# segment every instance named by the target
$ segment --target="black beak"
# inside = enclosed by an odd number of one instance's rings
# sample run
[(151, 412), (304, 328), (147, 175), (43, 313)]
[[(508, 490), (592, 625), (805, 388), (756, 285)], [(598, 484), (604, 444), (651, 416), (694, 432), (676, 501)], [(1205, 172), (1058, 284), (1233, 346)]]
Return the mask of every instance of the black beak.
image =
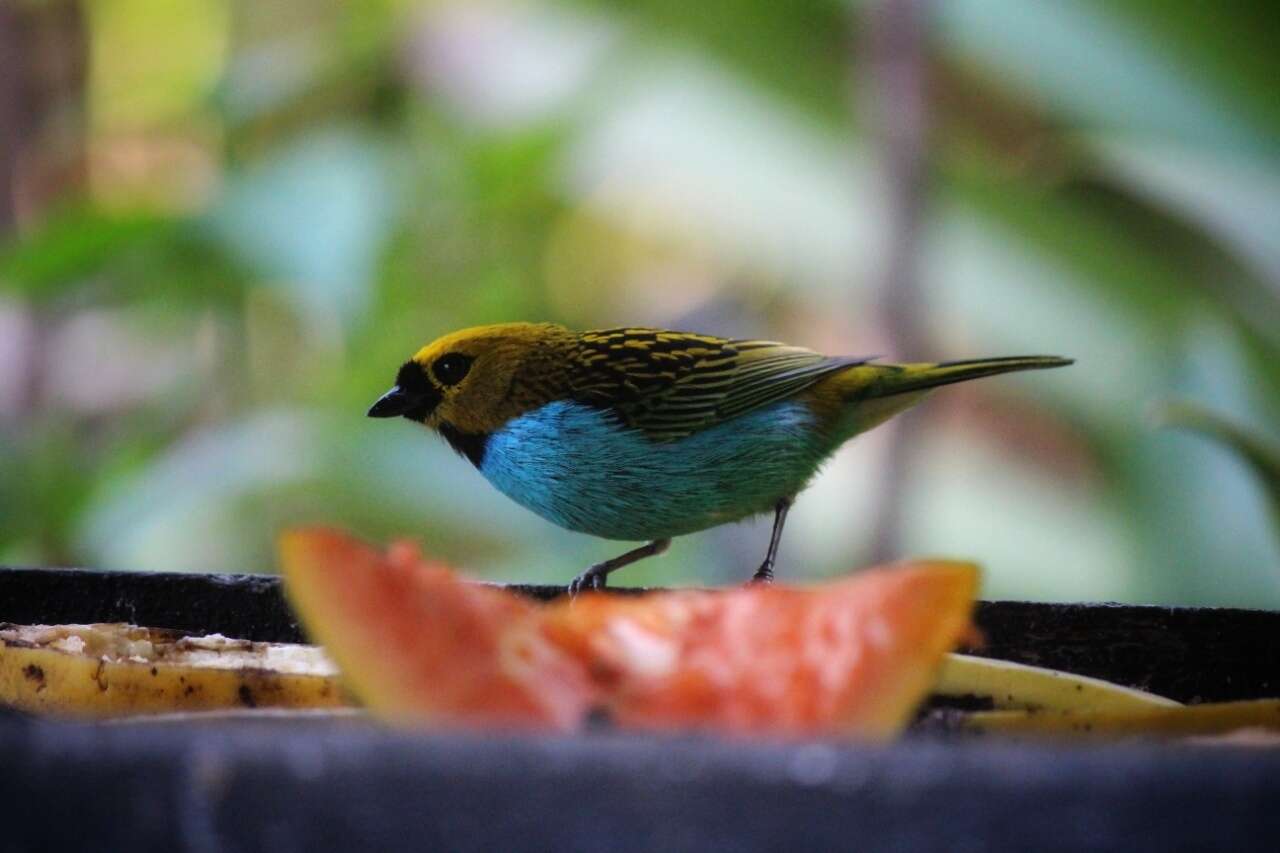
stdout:
[(442, 400), (442, 394), (428, 378), (422, 366), (411, 360), (400, 367), (395, 380), (395, 385), (374, 403), (367, 412), (368, 417), (378, 418), (402, 417), (424, 424)]
[(384, 418), (402, 416), (412, 409), (420, 402), (419, 398), (396, 385), (379, 398), (368, 410), (367, 416), (374, 418)]

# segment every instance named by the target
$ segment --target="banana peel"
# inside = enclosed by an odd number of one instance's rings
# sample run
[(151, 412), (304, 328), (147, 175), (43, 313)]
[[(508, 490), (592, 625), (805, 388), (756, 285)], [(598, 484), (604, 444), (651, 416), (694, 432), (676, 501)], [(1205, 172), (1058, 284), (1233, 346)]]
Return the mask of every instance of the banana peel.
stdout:
[(1078, 738), (1166, 737), (1216, 736), (1243, 730), (1280, 732), (1280, 699), (1271, 699), (1187, 705), (1154, 694), (1089, 677), (1005, 661), (955, 654), (946, 656), (933, 691), (935, 695), (987, 699), (996, 710), (957, 714), (949, 725), (956, 730), (976, 734)]
[(938, 696), (989, 700), (993, 708), (1032, 711), (1065, 711), (1086, 710), (1099, 713), (1137, 711), (1155, 708), (1179, 707), (1180, 703), (1161, 696), (1094, 678), (1007, 661), (950, 653), (945, 658), (932, 692)]
[(981, 734), (1048, 736), (1071, 738), (1177, 737), (1220, 735), (1245, 730), (1280, 732), (1280, 699), (1253, 700), (1170, 707), (1155, 707), (1108, 710), (1078, 709), (1058, 711), (1030, 710), (1005, 710), (978, 712), (960, 715), (954, 724), (958, 731)]
[(338, 681), (336, 668), (320, 649), (311, 646), (249, 642), (213, 635), (194, 637), (171, 631), (120, 624), (29, 626), (0, 624), (0, 705), (31, 713), (80, 718), (244, 708), (330, 708), (350, 705)]

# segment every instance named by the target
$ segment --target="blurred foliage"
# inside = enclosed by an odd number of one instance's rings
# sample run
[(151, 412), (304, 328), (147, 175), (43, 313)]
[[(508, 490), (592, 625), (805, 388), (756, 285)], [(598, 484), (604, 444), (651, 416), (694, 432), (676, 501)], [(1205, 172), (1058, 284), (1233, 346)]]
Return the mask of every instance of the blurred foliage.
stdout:
[[(10, 223), (0, 253), (0, 563), (75, 564), (134, 569), (273, 570), (272, 537), (283, 524), (337, 522), (373, 538), (407, 534), (484, 575), (562, 581), (620, 546), (558, 531), (495, 494), (467, 464), (408, 424), (367, 421), (362, 412), (419, 344), (453, 327), (509, 319), (551, 319), (582, 327), (641, 323), (779, 338), (831, 351), (894, 353), (877, 319), (885, 185), (867, 103), (868, 2), (413, 3), (400, 0), (252, 3), (206, 0), (163, 7), (131, 0), (12, 4), (0, 19), (24, 49), (2, 53), (0, 72), (23, 97), (0, 97), (0, 124), (22, 130), (21, 145), (0, 148)], [(1189, 397), (1266, 437), (1280, 424), (1280, 74), (1274, 3), (953, 1), (934, 5), (928, 34), (929, 204), (918, 264), (933, 350), (953, 358), (1046, 351), (1077, 357), (1076, 368), (950, 389), (920, 411), (927, 423), (903, 492), (904, 554), (941, 553), (987, 564), (987, 596), (1280, 606), (1280, 546), (1270, 532), (1265, 487), (1242, 463), (1188, 434), (1151, 428), (1144, 415), (1151, 400)], [(864, 562), (884, 472), (884, 437), (874, 432), (846, 448), (797, 504), (782, 551), (783, 576), (833, 574)], [(755, 523), (683, 538), (668, 557), (628, 568), (625, 583), (723, 582), (746, 576), (769, 532)], [(45, 79), (59, 54), (72, 72), (55, 88)]]
[(1237, 454), (1251, 468), (1268, 495), (1276, 533), (1280, 536), (1280, 449), (1259, 435), (1223, 418), (1210, 410), (1187, 401), (1170, 401), (1157, 407), (1155, 412), (1157, 423), (1193, 430), (1219, 442)]

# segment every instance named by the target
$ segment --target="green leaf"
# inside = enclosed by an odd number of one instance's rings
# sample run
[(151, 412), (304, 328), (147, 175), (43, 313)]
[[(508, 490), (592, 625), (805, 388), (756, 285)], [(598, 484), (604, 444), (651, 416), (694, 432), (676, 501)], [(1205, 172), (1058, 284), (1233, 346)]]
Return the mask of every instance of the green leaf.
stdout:
[(105, 264), (125, 250), (145, 242), (163, 240), (170, 235), (175, 222), (165, 217), (138, 213), (112, 213), (85, 206), (77, 206), (62, 210), (29, 235), (0, 247), (0, 280), (31, 296), (51, 296), (82, 284), (83, 279), (98, 272)]
[(1276, 533), (1280, 536), (1280, 446), (1200, 405), (1189, 401), (1168, 401), (1158, 406), (1154, 413), (1157, 424), (1192, 430), (1220, 442), (1233, 450), (1246, 461), (1258, 477), (1269, 497)]

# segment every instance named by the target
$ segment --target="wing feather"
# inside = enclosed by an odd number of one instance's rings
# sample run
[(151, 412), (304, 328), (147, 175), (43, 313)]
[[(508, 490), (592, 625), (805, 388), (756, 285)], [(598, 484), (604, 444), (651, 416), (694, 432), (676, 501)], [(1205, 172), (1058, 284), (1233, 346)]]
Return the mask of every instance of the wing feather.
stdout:
[(674, 440), (799, 393), (834, 371), (867, 361), (859, 358), (829, 357), (809, 350), (769, 341), (732, 340), (703, 335), (639, 328), (620, 328), (581, 333), (572, 363), (570, 386), (572, 399), (614, 411), (623, 422), (658, 441)]

